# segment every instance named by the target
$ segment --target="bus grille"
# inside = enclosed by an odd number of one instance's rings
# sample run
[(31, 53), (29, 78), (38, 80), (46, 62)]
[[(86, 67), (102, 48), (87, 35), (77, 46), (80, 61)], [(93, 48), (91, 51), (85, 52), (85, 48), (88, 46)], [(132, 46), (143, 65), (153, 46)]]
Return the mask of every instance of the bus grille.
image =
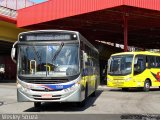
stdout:
[(124, 80), (126, 78), (124, 77), (114, 77), (113, 81), (114, 80)]
[(32, 89), (30, 90), (35, 91), (45, 92), (49, 92), (56, 91), (60, 91), (64, 89), (52, 89), (54, 90), (47, 89), (47, 91), (44, 89), (44, 90)]
[(37, 100), (60, 100), (61, 95), (52, 95), (52, 98), (42, 98), (41, 95), (33, 95), (34, 99)]
[(125, 80), (123, 79), (112, 79), (115, 80)]
[(60, 100), (60, 98), (33, 98), (36, 100)]
[(24, 82), (38, 84), (55, 84), (64, 83), (70, 81), (67, 79), (62, 79), (60, 80), (58, 79), (54, 80), (56, 79), (52, 80), (44, 80), (46, 79), (42, 80), (32, 79), (26, 79), (28, 80), (23, 80)]

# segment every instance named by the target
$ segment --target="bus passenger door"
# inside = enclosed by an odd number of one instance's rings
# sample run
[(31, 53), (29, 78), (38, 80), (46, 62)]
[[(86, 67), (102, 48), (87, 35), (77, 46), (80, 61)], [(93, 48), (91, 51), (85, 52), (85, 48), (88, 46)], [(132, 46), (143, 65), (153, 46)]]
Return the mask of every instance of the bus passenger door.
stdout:
[(157, 62), (158, 64), (157, 59), (159, 57), (153, 56), (147, 56), (148, 62), (149, 63), (148, 66), (149, 70), (149, 74), (147, 75), (151, 74), (150, 75), (149, 77), (152, 82), (152, 86), (159, 86), (159, 81), (156, 75), (157, 75), (158, 72), (160, 72), (158, 68), (158, 66)]
[(82, 48), (81, 53), (81, 68), (82, 74), (81, 81), (82, 91), (81, 95), (82, 97), (80, 98), (85, 99), (85, 95), (86, 89), (87, 85), (86, 87), (87, 79), (87, 75), (88, 73), (86, 64), (87, 60), (87, 55), (83, 49), (82, 47), (81, 50)]
[(134, 78), (134, 82), (138, 83), (137, 84), (137, 87), (143, 87), (144, 84), (143, 84), (145, 80), (147, 72), (146, 69), (146, 56), (142, 55), (137, 55), (136, 57), (135, 55), (134, 64), (134, 69), (133, 70), (134, 74), (133, 72)]

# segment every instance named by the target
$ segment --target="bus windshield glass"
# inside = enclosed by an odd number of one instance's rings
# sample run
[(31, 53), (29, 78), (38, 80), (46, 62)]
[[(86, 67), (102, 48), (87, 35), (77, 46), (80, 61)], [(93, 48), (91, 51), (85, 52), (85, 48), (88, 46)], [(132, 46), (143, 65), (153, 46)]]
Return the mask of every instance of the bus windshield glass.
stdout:
[(132, 71), (132, 67), (133, 55), (118, 55), (116, 56), (112, 56), (110, 59), (108, 71), (108, 74), (113, 75), (126, 75), (131, 74)]
[(78, 48), (79, 48), (78, 44), (66, 44), (63, 43), (59, 44), (54, 44), (43, 46), (45, 45), (21, 45), (19, 48), (19, 57), (18, 74), (19, 76), (28, 77), (57, 77), (59, 76), (64, 77), (76, 75), (80, 72), (79, 71)]

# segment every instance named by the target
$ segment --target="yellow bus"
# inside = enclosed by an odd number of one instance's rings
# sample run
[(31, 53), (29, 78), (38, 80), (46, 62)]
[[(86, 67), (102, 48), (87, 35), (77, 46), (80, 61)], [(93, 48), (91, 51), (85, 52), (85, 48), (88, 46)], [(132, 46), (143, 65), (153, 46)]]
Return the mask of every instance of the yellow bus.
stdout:
[(160, 85), (160, 53), (151, 52), (147, 51), (143, 51), (139, 52), (124, 52), (111, 55), (110, 59), (108, 61), (108, 66), (107, 81), (107, 85), (108, 87), (121, 88), (125, 91), (129, 89), (130, 88), (140, 88), (145, 91), (149, 91), (150, 87), (159, 87)]

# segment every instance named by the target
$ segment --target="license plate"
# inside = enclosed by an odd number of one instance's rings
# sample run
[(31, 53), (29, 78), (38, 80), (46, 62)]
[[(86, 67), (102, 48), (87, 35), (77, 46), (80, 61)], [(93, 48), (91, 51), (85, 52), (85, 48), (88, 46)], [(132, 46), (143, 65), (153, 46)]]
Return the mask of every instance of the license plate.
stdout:
[(43, 93), (42, 98), (52, 98), (52, 94), (44, 94)]

